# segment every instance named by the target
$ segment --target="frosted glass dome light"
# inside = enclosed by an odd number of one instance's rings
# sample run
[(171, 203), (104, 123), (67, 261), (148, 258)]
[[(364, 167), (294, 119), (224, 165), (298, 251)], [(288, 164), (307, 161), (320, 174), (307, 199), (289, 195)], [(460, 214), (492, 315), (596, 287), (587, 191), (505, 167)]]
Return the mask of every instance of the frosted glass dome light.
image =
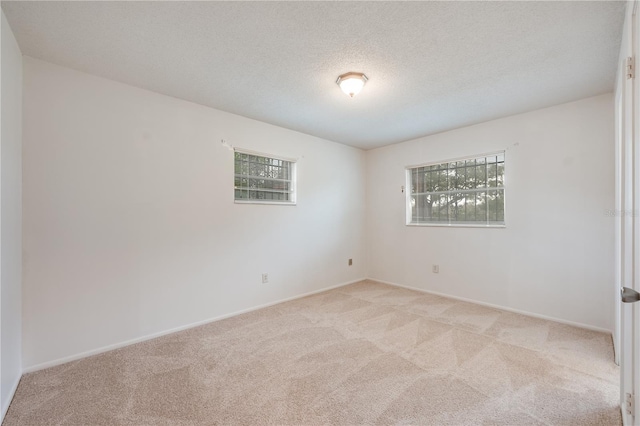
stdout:
[(339, 76), (336, 82), (340, 87), (343, 92), (351, 97), (353, 97), (359, 93), (362, 89), (368, 79), (365, 74), (361, 73), (353, 72), (349, 72)]

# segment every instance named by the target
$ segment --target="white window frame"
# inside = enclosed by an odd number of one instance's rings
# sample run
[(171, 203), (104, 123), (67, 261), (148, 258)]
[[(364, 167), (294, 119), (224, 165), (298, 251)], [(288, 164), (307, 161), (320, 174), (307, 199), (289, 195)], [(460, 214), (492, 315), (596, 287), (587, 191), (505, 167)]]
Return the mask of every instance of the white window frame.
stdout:
[[(294, 206), (297, 205), (297, 161), (296, 159), (254, 151), (236, 148), (234, 148), (233, 163), (234, 189), (233, 193), (234, 203), (239, 204), (253, 204), (276, 205)], [(291, 179), (286, 181), (290, 183), (290, 200), (284, 201), (252, 199), (236, 199), (235, 192), (236, 188), (235, 183), (235, 177), (241, 177), (241, 175), (236, 175), (235, 170), (235, 157), (236, 153), (244, 154), (278, 160), (289, 162), (291, 165)]]
[[(505, 150), (491, 152), (468, 156), (429, 162), (407, 166), (405, 168), (405, 222), (406, 226), (419, 227), (459, 227), (482, 228), (506, 228), (507, 208), (507, 155)], [(456, 222), (440, 223), (436, 222), (416, 223), (412, 223), (412, 208), (411, 204), (412, 192), (412, 188), (411, 171), (417, 168), (475, 159), (486, 157), (496, 156), (499, 155), (504, 155), (504, 165), (503, 186), (494, 189), (502, 189), (504, 201), (504, 218), (503, 223), (460, 223)], [(452, 192), (461, 192), (459, 191), (449, 191)]]

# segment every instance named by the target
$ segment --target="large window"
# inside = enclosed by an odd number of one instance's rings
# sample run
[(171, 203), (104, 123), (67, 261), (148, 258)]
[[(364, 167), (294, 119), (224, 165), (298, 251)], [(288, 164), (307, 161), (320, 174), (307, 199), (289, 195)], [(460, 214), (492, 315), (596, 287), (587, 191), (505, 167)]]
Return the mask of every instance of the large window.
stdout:
[(505, 222), (504, 215), (505, 208), (504, 177), (505, 156), (503, 151), (499, 153), (407, 168), (407, 225), (468, 225), (503, 226)]
[(295, 161), (235, 150), (234, 154), (235, 160), (235, 177), (234, 181), (235, 201), (239, 203), (262, 203), (295, 204), (296, 200), (295, 187)]

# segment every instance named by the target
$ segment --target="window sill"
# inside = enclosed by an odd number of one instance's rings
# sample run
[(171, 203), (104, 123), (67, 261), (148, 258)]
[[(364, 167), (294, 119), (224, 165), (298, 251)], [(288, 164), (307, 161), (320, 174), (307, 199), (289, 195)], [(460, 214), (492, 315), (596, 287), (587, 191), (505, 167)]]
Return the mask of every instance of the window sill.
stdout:
[(246, 200), (247, 201), (239, 200), (234, 200), (235, 205), (236, 204), (252, 204), (273, 205), (291, 206), (295, 206), (298, 204), (295, 202), (280, 202), (268, 201)]
[(421, 224), (413, 223), (407, 223), (406, 226), (415, 227), (433, 227), (456, 228), (506, 228), (506, 224), (490, 224), (492, 225), (486, 224), (452, 224), (446, 223), (448, 224), (430, 223), (419, 223)]

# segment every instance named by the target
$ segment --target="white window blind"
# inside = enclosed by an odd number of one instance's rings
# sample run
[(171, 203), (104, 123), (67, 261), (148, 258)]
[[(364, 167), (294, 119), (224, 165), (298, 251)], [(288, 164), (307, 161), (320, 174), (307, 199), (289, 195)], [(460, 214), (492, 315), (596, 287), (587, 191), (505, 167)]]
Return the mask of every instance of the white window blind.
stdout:
[(234, 164), (235, 176), (234, 183), (235, 201), (241, 203), (263, 203), (286, 204), (295, 204), (295, 161), (235, 150), (234, 155), (235, 166)]
[(470, 225), (503, 226), (505, 222), (504, 214), (505, 210), (504, 178), (505, 162), (504, 152), (493, 154), (407, 168), (407, 225)]

